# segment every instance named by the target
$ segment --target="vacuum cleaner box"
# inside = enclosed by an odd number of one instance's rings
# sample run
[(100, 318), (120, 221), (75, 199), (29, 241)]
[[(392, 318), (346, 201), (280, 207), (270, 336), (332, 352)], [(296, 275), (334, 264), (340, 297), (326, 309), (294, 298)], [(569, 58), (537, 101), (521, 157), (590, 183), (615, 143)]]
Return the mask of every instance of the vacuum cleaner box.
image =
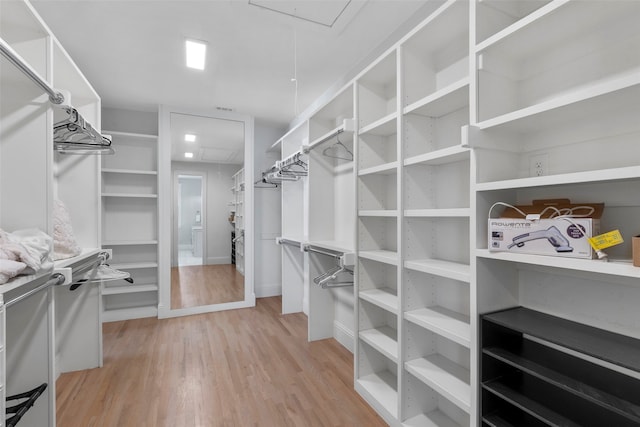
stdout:
[[(522, 214), (508, 207), (499, 218), (488, 218), (488, 234), (489, 250), (578, 258), (594, 258), (594, 252), (588, 241), (589, 237), (599, 234), (600, 219), (604, 208), (604, 204), (571, 204), (566, 198), (557, 200), (535, 200), (532, 205), (515, 206), (529, 216), (523, 219)], [(552, 206), (563, 212), (572, 212), (576, 215), (580, 215), (591, 211), (590, 217), (575, 218), (549, 218), (553, 213), (549, 210), (539, 218), (535, 217), (548, 206)]]

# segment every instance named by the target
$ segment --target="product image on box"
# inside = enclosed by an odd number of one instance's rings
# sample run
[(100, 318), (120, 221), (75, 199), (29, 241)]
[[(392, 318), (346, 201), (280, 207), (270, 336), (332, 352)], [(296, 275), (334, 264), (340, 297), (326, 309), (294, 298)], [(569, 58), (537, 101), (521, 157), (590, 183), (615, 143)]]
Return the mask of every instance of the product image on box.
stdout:
[(594, 254), (588, 239), (599, 232), (599, 223), (604, 207), (602, 203), (573, 204), (567, 199), (555, 199), (553, 200), (534, 200), (531, 205), (511, 205), (499, 202), (493, 206), (501, 205), (506, 207), (499, 217), (488, 219), (488, 245), (490, 251), (498, 251), (579, 258), (592, 258)]
[(552, 226), (547, 229), (523, 234), (517, 236), (512, 239), (512, 243), (506, 248), (510, 249), (515, 246), (519, 247), (523, 247), (527, 242), (539, 239), (546, 239), (555, 248), (556, 252), (572, 252), (574, 248), (569, 245), (569, 242), (555, 226)]

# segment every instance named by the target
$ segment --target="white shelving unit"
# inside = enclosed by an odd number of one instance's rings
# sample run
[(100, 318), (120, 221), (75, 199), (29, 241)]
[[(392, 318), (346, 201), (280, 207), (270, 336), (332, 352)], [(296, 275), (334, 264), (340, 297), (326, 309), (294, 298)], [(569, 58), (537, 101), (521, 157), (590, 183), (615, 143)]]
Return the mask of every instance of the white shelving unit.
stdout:
[(366, 70), (356, 79), (357, 91), (356, 113), (359, 125), (357, 133), (357, 259), (356, 315), (355, 388), (388, 422), (398, 417), (399, 383), (402, 354), (399, 347), (401, 310), (399, 237), (401, 221), (398, 216), (401, 205), (400, 190), (401, 145), (399, 141), (399, 116), (398, 55), (396, 50), (391, 50)]
[[(472, 218), (476, 218), (471, 242), (476, 266), (472, 274), (472, 286), (477, 289), (475, 303), (478, 314), (519, 306), (638, 339), (638, 320), (633, 309), (640, 297), (637, 279), (640, 274), (630, 263), (630, 237), (638, 234), (640, 205), (637, 139), (639, 135), (637, 94), (640, 71), (640, 57), (628, 54), (638, 50), (640, 40), (633, 24), (640, 15), (640, 3), (620, 1), (607, 2), (553, 1), (527, 2), (525, 9), (514, 8), (515, 2), (488, 2), (477, 4), (476, 31), (472, 39), (473, 61), (478, 71), (472, 85), (478, 93), (477, 113), (473, 113), (468, 144), (473, 147), (472, 186)], [(610, 261), (489, 252), (487, 237), (487, 219), (490, 206), (496, 201), (528, 205), (532, 200), (567, 197), (575, 203), (604, 202), (605, 208), (601, 221), (601, 232), (619, 229), (626, 242), (607, 250)], [(491, 397), (483, 391), (477, 402), (478, 412), (491, 406)], [(543, 176), (536, 176), (530, 165), (534, 159), (543, 159)], [(511, 402), (506, 410), (516, 417), (524, 413), (523, 405)], [(537, 405), (529, 414), (537, 418), (544, 405)], [(477, 343), (480, 328), (472, 327), (472, 339)], [(490, 24), (484, 20), (488, 15), (497, 19)], [(561, 343), (556, 349), (567, 352)], [(588, 359), (594, 364), (603, 365), (600, 361)], [(490, 377), (483, 371), (482, 380)]]
[(102, 247), (111, 249), (114, 255), (109, 264), (114, 268), (129, 272), (134, 280), (133, 284), (121, 280), (102, 282), (103, 306), (102, 322), (157, 316), (158, 296), (158, 210), (157, 135), (110, 131), (116, 155), (102, 158)]
[(469, 1), (434, 2), (431, 15), (358, 77), (358, 204), (358, 328), (360, 335), (355, 372), (356, 388), (390, 425), (468, 425), (472, 417), (471, 259), (470, 248), (471, 207), (470, 182), (471, 158), (465, 131), (470, 122)]
[(245, 217), (244, 210), (244, 198), (245, 190), (244, 169), (241, 169), (233, 175), (233, 185), (232, 189), (233, 197), (233, 202), (235, 209), (234, 232), (235, 240), (234, 244), (235, 260), (235, 267), (237, 271), (244, 275), (245, 264), (244, 249), (244, 221)]
[[(0, 197), (0, 229), (9, 232), (36, 228), (53, 237), (54, 226), (53, 213), (54, 199), (62, 200), (69, 213), (76, 241), (83, 249), (80, 255), (55, 262), (53, 268), (67, 268), (77, 274), (79, 265), (98, 255), (100, 239), (100, 189), (99, 156), (69, 156), (54, 151), (53, 127), (66, 113), (51, 103), (47, 94), (4, 56), (0, 56)], [(40, 285), (46, 285), (54, 270), (48, 268), (31, 275), (15, 277), (0, 287), (0, 426), (5, 426), (6, 419), (7, 396), (25, 392), (47, 383), (46, 389), (19, 421), (19, 425), (55, 426), (56, 379), (60, 373), (102, 366), (102, 331), (100, 321), (100, 288), (95, 284), (87, 283), (72, 291), (69, 286), (47, 287), (38, 291)], [(83, 118), (99, 131), (101, 127), (100, 98), (44, 22), (29, 3), (24, 1), (0, 2), (0, 40), (6, 45), (50, 87), (66, 89), (65, 103), (74, 107)]]

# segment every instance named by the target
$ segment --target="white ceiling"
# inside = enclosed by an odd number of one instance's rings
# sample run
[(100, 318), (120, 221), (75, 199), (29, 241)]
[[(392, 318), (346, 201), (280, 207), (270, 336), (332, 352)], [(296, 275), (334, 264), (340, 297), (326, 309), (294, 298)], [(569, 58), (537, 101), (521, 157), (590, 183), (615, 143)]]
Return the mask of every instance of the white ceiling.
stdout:
[[(228, 108), (284, 128), (328, 89), (346, 76), (352, 77), (364, 61), (371, 60), (371, 53), (408, 19), (413, 19), (426, 0), (304, 0), (288, 1), (266, 0), (127, 0), (31, 0), (34, 6), (95, 88), (102, 98), (103, 106), (144, 111), (156, 111), (159, 103), (195, 109)], [(208, 41), (207, 69), (203, 72), (184, 67), (184, 38)]]

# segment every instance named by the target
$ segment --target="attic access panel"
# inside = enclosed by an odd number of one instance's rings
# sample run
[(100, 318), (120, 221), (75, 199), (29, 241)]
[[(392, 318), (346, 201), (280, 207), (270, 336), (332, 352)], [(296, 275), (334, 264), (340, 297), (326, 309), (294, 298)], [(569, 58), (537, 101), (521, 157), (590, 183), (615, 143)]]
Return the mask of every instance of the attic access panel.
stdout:
[(332, 27), (343, 13), (352, 0), (315, 1), (305, 0), (249, 0), (249, 4), (317, 24), (327, 27)]

